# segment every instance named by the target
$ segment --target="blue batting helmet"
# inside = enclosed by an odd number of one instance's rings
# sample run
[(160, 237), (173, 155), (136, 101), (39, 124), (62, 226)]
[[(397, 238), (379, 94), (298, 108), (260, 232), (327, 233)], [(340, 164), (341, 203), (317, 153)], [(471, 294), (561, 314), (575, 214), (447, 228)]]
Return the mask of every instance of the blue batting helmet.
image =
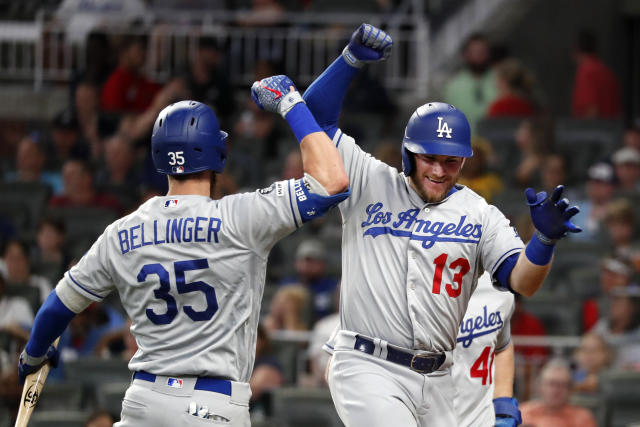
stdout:
[(151, 140), (152, 158), (158, 172), (169, 175), (190, 174), (207, 170), (220, 173), (224, 168), (227, 152), (226, 142), (227, 134), (220, 130), (218, 121), (213, 111), (206, 105), (196, 101), (179, 101), (166, 107), (159, 114), (154, 125)]
[(464, 114), (452, 105), (439, 102), (432, 102), (421, 106), (413, 113), (406, 127), (402, 145), (402, 161), (404, 174), (409, 176), (412, 170), (410, 153), (442, 155), (469, 157), (473, 155), (470, 138), (470, 126)]

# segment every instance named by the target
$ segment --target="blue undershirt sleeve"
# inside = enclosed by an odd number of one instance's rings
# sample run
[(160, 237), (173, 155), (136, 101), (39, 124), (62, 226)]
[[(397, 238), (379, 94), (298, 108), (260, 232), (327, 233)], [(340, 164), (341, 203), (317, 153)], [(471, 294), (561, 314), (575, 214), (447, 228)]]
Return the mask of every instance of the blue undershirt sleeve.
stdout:
[(40, 357), (44, 355), (55, 339), (61, 335), (76, 314), (64, 305), (57, 295), (54, 289), (49, 295), (39, 310), (36, 316), (29, 340), (26, 346), (26, 353), (33, 357)]
[(352, 80), (360, 69), (350, 66), (341, 55), (308, 87), (303, 96), (308, 107), (314, 116), (317, 122), (331, 139), (337, 131), (337, 125), (340, 112), (347, 90)]

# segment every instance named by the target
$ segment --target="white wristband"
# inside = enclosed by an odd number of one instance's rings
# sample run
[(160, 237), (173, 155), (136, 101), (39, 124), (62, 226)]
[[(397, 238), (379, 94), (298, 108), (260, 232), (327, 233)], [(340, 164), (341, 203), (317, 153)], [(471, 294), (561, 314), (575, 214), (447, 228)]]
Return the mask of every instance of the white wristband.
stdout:
[(349, 50), (348, 45), (342, 50), (342, 55), (346, 62), (350, 65), (356, 68), (362, 68), (364, 65), (364, 63), (356, 58)]
[(278, 111), (280, 115), (284, 118), (289, 111), (298, 103), (305, 103), (305, 102), (301, 95), (298, 91), (294, 91), (296, 92), (291, 92), (284, 95), (278, 106)]

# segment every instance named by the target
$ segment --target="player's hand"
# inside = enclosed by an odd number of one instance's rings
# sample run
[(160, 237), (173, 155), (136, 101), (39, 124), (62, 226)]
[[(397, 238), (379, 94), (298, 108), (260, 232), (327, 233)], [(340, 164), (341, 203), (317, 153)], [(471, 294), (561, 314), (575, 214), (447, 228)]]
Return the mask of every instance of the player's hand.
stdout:
[(352, 35), (348, 44), (344, 49), (342, 53), (343, 58), (352, 66), (360, 68), (366, 63), (376, 62), (385, 60), (389, 57), (393, 43), (392, 38), (385, 32), (369, 24), (363, 23)]
[(40, 357), (35, 357), (29, 356), (26, 352), (26, 348), (19, 357), (18, 374), (20, 383), (23, 384), (27, 376), (32, 373), (37, 371), (48, 361), (54, 369), (58, 366), (60, 354), (58, 349), (52, 345), (51, 345), (44, 356)]
[(582, 229), (571, 222), (571, 218), (579, 212), (579, 208), (576, 206), (569, 207), (569, 201), (565, 198), (561, 198), (564, 186), (559, 184), (553, 191), (551, 195), (547, 198), (547, 193), (543, 191), (536, 194), (532, 188), (527, 188), (525, 193), (531, 213), (531, 217), (534, 225), (542, 242), (548, 244), (552, 244), (557, 240), (566, 236), (568, 232), (575, 233), (582, 231)]
[(254, 82), (251, 88), (251, 95), (253, 100), (259, 108), (267, 111), (279, 113), (284, 117), (295, 105), (304, 101), (290, 78), (284, 75), (277, 75)]
[(516, 427), (522, 423), (521, 413), (518, 407), (518, 400), (512, 397), (500, 397), (493, 399), (493, 402), (496, 420), (495, 423), (495, 427)]

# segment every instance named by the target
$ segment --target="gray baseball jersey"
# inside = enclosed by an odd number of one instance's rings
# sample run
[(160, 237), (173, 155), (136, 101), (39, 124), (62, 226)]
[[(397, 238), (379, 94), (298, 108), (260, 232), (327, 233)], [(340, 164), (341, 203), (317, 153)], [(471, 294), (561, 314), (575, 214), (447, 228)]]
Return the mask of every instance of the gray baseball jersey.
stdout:
[(441, 352), (454, 349), (459, 326), (479, 277), (485, 270), (492, 274), (505, 258), (522, 250), (523, 242), (501, 212), (467, 187), (456, 185), (454, 192), (438, 203), (425, 203), (411, 187), (406, 176), (361, 150), (352, 138), (338, 130), (334, 138), (350, 180), (351, 196), (339, 205), (343, 218), (342, 275), (340, 328), (379, 338), (401, 347)]
[(510, 320), (515, 306), (513, 293), (496, 290), (492, 285), (490, 276), (486, 273), (479, 278), (477, 288), (471, 298), (464, 318), (460, 325), (454, 356), (452, 372), (455, 388), (454, 406), (456, 410), (459, 426), (494, 425), (495, 416), (492, 402), (493, 398), (495, 373), (494, 362), (495, 354), (507, 347), (511, 341), (510, 330)]
[(189, 375), (226, 378), (235, 381), (248, 382), (254, 361), (256, 333), (263, 290), (268, 252), (277, 241), (293, 231), (302, 224), (297, 200), (304, 196), (300, 190), (303, 179), (277, 182), (269, 187), (255, 192), (228, 196), (218, 200), (196, 195), (155, 197), (140, 206), (138, 210), (110, 225), (75, 267), (66, 273), (56, 290), (65, 305), (74, 291), (91, 300), (100, 301), (116, 288), (132, 322), (131, 331), (140, 347), (129, 363), (130, 370), (148, 372), (158, 375)]

